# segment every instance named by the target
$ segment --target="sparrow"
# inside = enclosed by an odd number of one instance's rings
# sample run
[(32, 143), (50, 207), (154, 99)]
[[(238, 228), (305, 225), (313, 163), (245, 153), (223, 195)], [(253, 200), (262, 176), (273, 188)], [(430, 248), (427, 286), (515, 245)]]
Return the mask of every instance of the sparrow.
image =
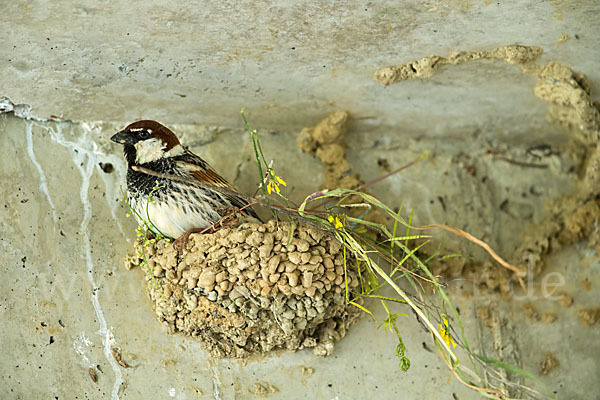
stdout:
[(142, 120), (133, 123), (111, 137), (112, 141), (123, 145), (124, 154), (128, 167), (126, 177), (128, 203), (134, 211), (138, 224), (142, 224), (142, 219), (148, 221), (153, 234), (161, 234), (168, 237), (182, 239), (185, 244), (190, 233), (200, 231), (220, 221), (233, 211), (260, 220), (243, 196), (205, 161), (182, 145), (174, 133), (162, 124), (151, 120)]

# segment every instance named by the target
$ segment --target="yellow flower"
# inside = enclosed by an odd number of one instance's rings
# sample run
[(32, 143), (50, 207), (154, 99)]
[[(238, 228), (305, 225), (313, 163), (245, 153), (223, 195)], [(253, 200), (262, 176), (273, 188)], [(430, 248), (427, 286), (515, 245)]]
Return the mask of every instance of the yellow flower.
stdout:
[(336, 216), (334, 219), (334, 217), (330, 215), (328, 218), (329, 222), (335, 225), (335, 229), (340, 229), (343, 227), (343, 223), (340, 218)]
[(269, 183), (267, 185), (267, 190), (268, 194), (271, 194), (274, 190), (276, 193), (280, 193), (280, 190), (279, 185), (287, 186), (286, 182), (280, 177), (274, 173), (275, 172), (271, 169), (270, 168), (269, 173), (271, 175), (271, 179)]
[(275, 179), (277, 182), (278, 183), (284, 186), (287, 186), (286, 182), (280, 177), (276, 175), (275, 174)]
[(444, 315), (442, 315), (443, 325), (442, 327), (442, 324), (438, 324), (438, 329), (440, 330), (440, 334), (441, 336), (448, 346), (452, 346), (454, 349), (457, 345), (456, 343), (453, 339), (449, 332), (449, 325), (447, 320)]
[(274, 191), (278, 193), (280, 193), (280, 190), (278, 184), (272, 181), (267, 184), (267, 190), (268, 194), (271, 194), (273, 190)]

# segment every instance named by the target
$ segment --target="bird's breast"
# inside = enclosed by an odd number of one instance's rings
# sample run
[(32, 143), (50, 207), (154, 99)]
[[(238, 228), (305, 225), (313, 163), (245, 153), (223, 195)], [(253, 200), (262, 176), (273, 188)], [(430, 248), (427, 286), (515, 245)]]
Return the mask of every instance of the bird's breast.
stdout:
[(189, 200), (185, 200), (175, 192), (168, 195), (153, 197), (148, 202), (148, 198), (137, 198), (131, 201), (132, 206), (137, 212), (136, 218), (141, 226), (146, 224), (150, 231), (172, 238), (177, 238), (191, 228), (205, 228), (216, 222), (220, 219), (220, 215), (213, 209), (204, 204), (196, 202), (190, 204)]

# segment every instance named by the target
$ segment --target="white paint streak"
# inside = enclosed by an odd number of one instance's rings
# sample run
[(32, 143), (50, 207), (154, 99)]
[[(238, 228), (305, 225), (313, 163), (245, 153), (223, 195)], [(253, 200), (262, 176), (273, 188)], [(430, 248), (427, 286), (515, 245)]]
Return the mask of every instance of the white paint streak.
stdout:
[[(62, 135), (62, 127), (69, 123), (56, 122), (56, 128), (47, 125), (48, 122), (34, 116), (30, 113), (31, 109), (28, 105), (15, 105), (8, 101), (0, 101), (0, 110), (5, 110), (9, 106), (16, 116), (27, 120), (28, 148), (29, 156), (40, 174), (40, 188), (45, 193), (54, 212), (54, 206), (51, 199), (43, 171), (35, 158), (30, 121), (38, 122), (42, 128), (49, 132), (54, 142), (70, 150), (73, 162), (80, 172), (82, 179), (80, 191), (80, 198), (83, 208), (83, 218), (80, 226), (84, 243), (84, 255), (86, 263), (88, 279), (92, 288), (91, 299), (99, 325), (98, 333), (102, 338), (104, 356), (111, 366), (115, 376), (111, 397), (115, 400), (119, 400), (119, 390), (123, 382), (121, 370), (111, 353), (111, 348), (116, 345), (112, 332), (108, 327), (99, 299), (99, 290), (94, 277), (94, 265), (91, 253), (91, 243), (89, 225), (92, 215), (92, 207), (88, 196), (91, 178), (96, 167), (105, 185), (106, 197), (112, 216), (117, 223), (121, 232), (124, 232), (115, 213), (117, 205), (115, 194), (120, 192), (111, 184), (99, 166), (99, 162), (109, 162), (114, 165), (120, 176), (118, 181), (122, 181), (126, 174), (126, 165), (116, 156), (102, 153), (95, 142), (87, 135), (93, 131), (98, 131), (98, 126), (87, 124), (81, 124), (84, 132), (74, 141), (69, 141)], [(74, 341), (73, 348), (82, 357), (82, 361), (87, 365), (92, 365), (86, 354), (86, 348), (93, 344), (83, 333)], [(209, 361), (213, 383), (213, 393), (215, 400), (222, 400), (221, 383), (218, 369), (215, 363)], [(180, 145), (170, 151), (170, 153), (184, 152)], [(176, 394), (175, 388), (170, 388), (169, 393), (173, 398)]]
[[(26, 104), (14, 104), (8, 98), (4, 97), (0, 99), (0, 113), (3, 113), (12, 111), (16, 117), (24, 119), (27, 125), (26, 126), (29, 156), (40, 174), (40, 188), (44, 191), (53, 210), (55, 224), (57, 222), (57, 218), (53, 203), (50, 196), (45, 175), (35, 157), (33, 150), (32, 130), (31, 121), (39, 123), (41, 127), (52, 134), (46, 125), (48, 121), (35, 116), (31, 112), (31, 107)], [(112, 199), (121, 198), (119, 189), (109, 183), (105, 173), (103, 171), (99, 174), (105, 185), (107, 203), (111, 211), (111, 215), (115, 221), (121, 233), (125, 235), (120, 221), (116, 216), (115, 211), (117, 207), (117, 202)], [(126, 172), (126, 165), (122, 160), (113, 154), (106, 154), (99, 151), (98, 146), (95, 142), (91, 141), (93, 149), (93, 153), (98, 159), (96, 165), (100, 171), (99, 162), (110, 162), (119, 173), (119, 182), (125, 178)], [(80, 124), (89, 131), (91, 125), (87, 123)], [(118, 197), (114, 196), (118, 193)]]
[(84, 331), (73, 341), (73, 348), (82, 358), (83, 363), (87, 366), (91, 366), (92, 364), (86, 354), (86, 349), (84, 348), (91, 346), (93, 343), (86, 337)]
[[(121, 370), (111, 353), (111, 347), (116, 344), (111, 331), (107, 327), (107, 323), (98, 296), (99, 290), (94, 277), (94, 266), (91, 251), (90, 233), (88, 228), (92, 215), (92, 208), (88, 196), (90, 181), (94, 168), (99, 166), (99, 162), (112, 161), (123, 179), (125, 172), (125, 165), (113, 155), (106, 155), (98, 150), (98, 145), (87, 134), (93, 131), (98, 131), (98, 127), (88, 124), (82, 124), (83, 134), (78, 137), (76, 141), (68, 141), (62, 134), (62, 124), (57, 122), (56, 129), (48, 126), (48, 122), (31, 114), (31, 107), (27, 105), (15, 105), (7, 99), (3, 98), (0, 102), (0, 110), (12, 110), (15, 116), (22, 118), (26, 121), (27, 138), (29, 156), (40, 174), (40, 187), (47, 195), (48, 200), (54, 211), (54, 206), (51, 200), (45, 177), (33, 151), (32, 128), (31, 120), (39, 123), (42, 128), (49, 132), (53, 141), (71, 151), (72, 159), (82, 176), (82, 182), (80, 190), (80, 198), (83, 208), (83, 218), (80, 226), (84, 242), (84, 254), (86, 262), (88, 280), (92, 288), (91, 299), (99, 325), (98, 333), (102, 338), (104, 355), (116, 376), (111, 395), (113, 400), (119, 400), (118, 392), (123, 382)], [(74, 348), (86, 364), (91, 364), (82, 345), (88, 346), (92, 343), (82, 334), (74, 343)], [(122, 227), (114, 212), (116, 206), (113, 202), (115, 189), (110, 190), (111, 186), (101, 173), (107, 192), (106, 202), (107, 200), (112, 215), (123, 233)]]
[[(126, 236), (119, 218), (117, 218), (116, 213), (120, 200), (123, 197), (120, 191), (108, 176), (102, 169), (99, 164), (96, 164), (99, 175), (104, 183), (105, 193), (105, 197), (113, 219), (116, 223), (121, 234)], [(103, 156), (103, 162), (109, 161), (118, 173), (120, 177), (115, 181), (120, 182), (125, 179), (126, 171), (126, 166), (117, 156), (100, 154)], [(126, 192), (124, 188), (122, 192)]]
[(215, 400), (222, 400), (220, 388), (222, 384), (220, 380), (218, 368), (213, 360), (209, 360), (209, 363), (212, 374), (213, 386), (213, 395)]
[[(100, 177), (103, 181), (105, 189), (105, 198), (109, 207), (113, 220), (115, 221), (121, 234), (125, 235), (120, 219), (116, 215), (116, 211), (120, 202), (116, 200), (122, 198), (120, 190), (112, 181), (122, 182), (125, 178), (127, 169), (123, 160), (119, 157), (113, 154), (106, 154), (100, 151), (99, 147), (93, 140), (89, 140), (92, 146), (92, 153), (96, 159), (94, 163)], [(119, 175), (118, 179), (111, 180), (105, 172), (100, 168), (100, 163), (110, 163)], [(82, 123), (83, 130), (90, 131), (96, 128), (86, 123)]]
[(92, 288), (91, 299), (99, 325), (99, 334), (102, 338), (105, 357), (111, 366), (115, 376), (112, 393), (112, 400), (119, 400), (119, 389), (123, 382), (121, 369), (111, 354), (111, 348), (114, 342), (111, 331), (107, 327), (107, 323), (99, 299), (99, 290), (94, 277), (94, 265), (91, 252), (91, 244), (89, 226), (92, 214), (92, 207), (88, 196), (91, 177), (99, 161), (96, 154), (97, 146), (87, 134), (93, 131), (97, 131), (97, 127), (84, 126), (83, 134), (78, 137), (76, 141), (69, 141), (64, 138), (61, 125), (57, 125), (57, 130), (44, 126), (55, 142), (71, 150), (72, 158), (82, 177), (80, 192), (80, 198), (83, 208), (83, 217), (80, 228), (83, 237), (85, 258), (88, 278)]
[(46, 177), (43, 170), (41, 166), (38, 162), (35, 155), (33, 145), (33, 136), (32, 127), (33, 123), (30, 121), (26, 121), (26, 129), (27, 151), (30, 158), (32, 162), (36, 168), (40, 177), (40, 182), (39, 187), (42, 193), (44, 193), (50, 206), (52, 210), (53, 218), (55, 225), (57, 222), (57, 213), (49, 192), (48, 189)]

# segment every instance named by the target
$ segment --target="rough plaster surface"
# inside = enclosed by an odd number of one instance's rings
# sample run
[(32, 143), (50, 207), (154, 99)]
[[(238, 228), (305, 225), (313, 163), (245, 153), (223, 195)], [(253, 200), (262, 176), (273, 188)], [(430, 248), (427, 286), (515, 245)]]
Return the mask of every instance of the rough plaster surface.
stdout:
[[(134, 228), (118, 200), (125, 169), (118, 149), (107, 141), (112, 132), (137, 118), (154, 118), (173, 125), (180, 137), (242, 191), (253, 193), (255, 177), (249, 140), (240, 128), (239, 108), (245, 107), (253, 125), (264, 130), (264, 149), (288, 184), (290, 197), (301, 198), (323, 182), (322, 169), (314, 159), (296, 150), (295, 140), (302, 127), (313, 126), (333, 109), (350, 110), (346, 157), (366, 182), (386, 172), (386, 165), (397, 168), (428, 149), (434, 157), (371, 189), (392, 206), (416, 207), (418, 222), (450, 222), (489, 241), (502, 252), (517, 248), (514, 222), (524, 217), (543, 218), (545, 200), (573, 190), (568, 157), (554, 157), (550, 170), (523, 169), (484, 155), (490, 147), (520, 156), (530, 145), (545, 142), (560, 146), (568, 140), (565, 132), (545, 120), (548, 106), (532, 93), (537, 79), (499, 61), (483, 60), (440, 70), (428, 80), (413, 79), (386, 88), (371, 79), (376, 69), (402, 64), (434, 54), (445, 57), (456, 49), (489, 50), (514, 42), (543, 48), (540, 64), (555, 59), (588, 76), (594, 101), (600, 92), (598, 2), (557, 1), (526, 4), (454, 1), (449, 2), (303, 3), (206, 2), (164, 6), (154, 2), (35, 2), (0, 4), (0, 25), (8, 27), (0, 38), (0, 94), (33, 107), (32, 114), (43, 119), (55, 115), (82, 123), (41, 123), (0, 116), (0, 174), (1, 271), (0, 290), (1, 352), (0, 387), (7, 398), (196, 398), (255, 398), (256, 384), (266, 382), (279, 390), (269, 398), (428, 398), (456, 395), (462, 400), (476, 397), (454, 380), (447, 384), (448, 374), (435, 355), (422, 348), (430, 339), (410, 317), (402, 332), (413, 365), (406, 375), (397, 370), (394, 339), (363, 318), (338, 345), (334, 356), (322, 359), (304, 351), (246, 363), (210, 360), (195, 341), (165, 333), (154, 318), (140, 271), (124, 271), (121, 258), (132, 245)], [(578, 320), (577, 311), (597, 306), (600, 266), (596, 253), (581, 244), (553, 256), (546, 269), (566, 278), (562, 290), (575, 300), (569, 308), (541, 296), (541, 277), (531, 283), (531, 295), (523, 299), (473, 291), (460, 277), (450, 283), (475, 347), (489, 355), (500, 356), (537, 374), (546, 351), (551, 351), (561, 365), (542, 379), (559, 398), (589, 398), (598, 392), (599, 324), (587, 328)], [(479, 323), (475, 307), (490, 307), (498, 323)], [(131, 368), (122, 368), (110, 353), (116, 347)], [(540, 196), (517, 198), (533, 185)], [(98, 383), (91, 380), (87, 369), (97, 368)], [(302, 366), (316, 369), (311, 377), (302, 374)], [(110, 163), (114, 169), (108, 174), (99, 163)], [(550, 326), (543, 317), (557, 315)]]

